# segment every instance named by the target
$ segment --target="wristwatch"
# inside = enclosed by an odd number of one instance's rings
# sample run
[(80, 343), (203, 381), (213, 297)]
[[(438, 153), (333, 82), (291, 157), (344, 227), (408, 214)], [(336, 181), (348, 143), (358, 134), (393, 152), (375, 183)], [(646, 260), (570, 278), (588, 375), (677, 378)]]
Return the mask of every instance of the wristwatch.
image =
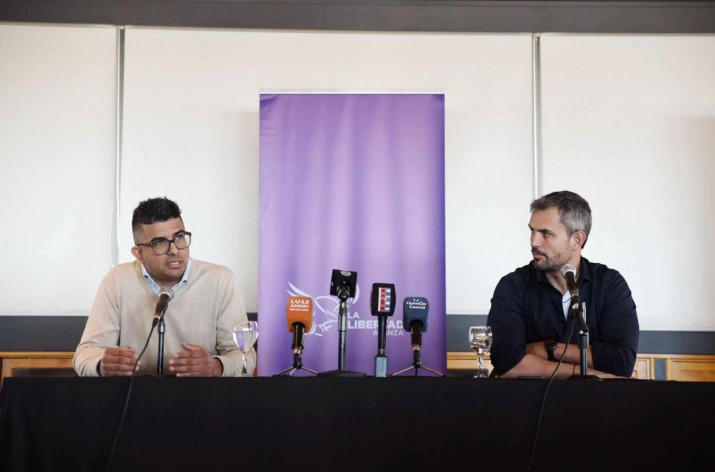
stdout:
[(548, 360), (553, 361), (557, 361), (557, 360), (554, 354), (555, 350), (558, 346), (558, 342), (554, 340), (549, 339), (544, 342), (544, 346), (547, 354)]

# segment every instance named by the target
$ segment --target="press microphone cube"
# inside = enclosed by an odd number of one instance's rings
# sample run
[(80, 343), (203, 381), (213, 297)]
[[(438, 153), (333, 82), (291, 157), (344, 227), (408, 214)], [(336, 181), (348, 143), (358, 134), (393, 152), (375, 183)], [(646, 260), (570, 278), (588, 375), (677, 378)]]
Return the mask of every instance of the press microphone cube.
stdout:
[(421, 322), (421, 331), (426, 333), (428, 325), (429, 301), (424, 297), (405, 297), (403, 304), (403, 326), (406, 331), (411, 331), (412, 325), (416, 322)]
[(303, 324), (305, 332), (309, 332), (312, 328), (313, 318), (313, 301), (311, 297), (297, 296), (292, 296), (288, 299), (286, 311), (286, 318), (288, 330), (290, 333), (294, 332), (296, 323)]
[(395, 309), (396, 297), (395, 284), (378, 283), (374, 283), (372, 287), (370, 308), (373, 316), (393, 316)]
[(353, 272), (344, 270), (333, 269), (332, 273), (330, 289), (330, 295), (345, 299), (354, 297), (356, 289), (357, 276), (357, 272)]

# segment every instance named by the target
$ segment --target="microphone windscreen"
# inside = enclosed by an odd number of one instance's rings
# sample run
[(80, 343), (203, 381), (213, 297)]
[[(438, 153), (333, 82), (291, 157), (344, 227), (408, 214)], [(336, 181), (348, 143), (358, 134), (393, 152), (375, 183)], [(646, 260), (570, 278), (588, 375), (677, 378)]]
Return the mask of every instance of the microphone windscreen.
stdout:
[(162, 288), (159, 293), (159, 297), (161, 297), (163, 295), (168, 295), (168, 299), (170, 300), (172, 299), (174, 295), (174, 291), (172, 289), (168, 288)]
[(372, 287), (371, 298), (371, 312), (373, 316), (392, 316), (395, 310), (396, 294), (394, 284), (374, 283)]
[(561, 271), (562, 276), (566, 277), (567, 272), (568, 273), (572, 273), (575, 279), (576, 275), (576, 269), (573, 265), (569, 264), (565, 264), (567, 265), (562, 266)]
[(335, 296), (347, 295), (347, 298), (354, 298), (356, 294), (357, 272), (344, 270), (333, 269), (331, 277), (330, 295)]
[(286, 316), (288, 331), (292, 333), (295, 329), (294, 323), (302, 323), (304, 326), (304, 332), (308, 332), (311, 330), (313, 321), (313, 303), (312, 298), (308, 297), (292, 296), (288, 299), (287, 306)]
[(429, 301), (424, 297), (405, 297), (403, 304), (403, 326), (406, 331), (411, 331), (411, 326), (415, 321), (420, 321), (422, 325), (421, 332), (426, 332), (428, 327)]

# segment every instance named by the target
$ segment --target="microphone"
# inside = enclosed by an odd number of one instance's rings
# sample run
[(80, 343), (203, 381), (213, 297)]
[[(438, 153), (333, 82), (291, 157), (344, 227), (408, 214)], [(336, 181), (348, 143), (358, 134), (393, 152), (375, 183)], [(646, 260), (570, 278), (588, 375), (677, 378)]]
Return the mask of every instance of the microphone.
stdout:
[(371, 312), (373, 316), (377, 316), (379, 324), (378, 337), (378, 354), (385, 354), (386, 325), (386, 316), (392, 316), (395, 310), (395, 306), (394, 301), (396, 297), (395, 284), (374, 283), (372, 288), (371, 297)]
[(331, 277), (330, 295), (339, 297), (338, 298), (342, 301), (355, 297), (357, 278), (357, 272), (344, 270), (333, 269)]
[(572, 301), (571, 310), (578, 309), (580, 302), (580, 295), (578, 285), (576, 279), (576, 270), (574, 266), (570, 264), (566, 264), (560, 270), (562, 275), (565, 279), (567, 283), (567, 288), (571, 295)]
[(170, 300), (173, 298), (174, 294), (173, 290), (166, 288), (162, 288), (159, 293), (159, 298), (155, 309), (155, 313), (153, 319), (153, 327), (162, 319), (167, 308)]
[(294, 355), (294, 363), (300, 364), (300, 357), (302, 353), (304, 336), (305, 331), (309, 332), (312, 328), (313, 320), (313, 301), (311, 297), (290, 296), (287, 303), (286, 318), (288, 331), (293, 334), (292, 347)]
[(387, 325), (386, 317), (393, 315), (395, 308), (396, 293), (394, 284), (374, 283), (372, 287), (370, 308), (372, 315), (378, 317), (378, 351), (375, 360), (375, 377), (387, 377), (386, 337)]
[(403, 325), (404, 329), (411, 332), (411, 342), (413, 350), (413, 355), (415, 362), (419, 361), (420, 352), (422, 341), (422, 332), (426, 332), (428, 327), (428, 321), (429, 303), (427, 299), (423, 297), (406, 297), (403, 303)]
[(427, 370), (440, 377), (445, 375), (428, 367), (422, 366), (421, 356), (422, 332), (426, 332), (428, 328), (429, 301), (424, 297), (405, 297), (403, 304), (403, 328), (411, 333), (411, 341), (413, 352), (413, 363), (412, 367), (396, 372), (391, 376), (400, 375), (411, 368), (415, 369), (415, 376), (420, 368)]

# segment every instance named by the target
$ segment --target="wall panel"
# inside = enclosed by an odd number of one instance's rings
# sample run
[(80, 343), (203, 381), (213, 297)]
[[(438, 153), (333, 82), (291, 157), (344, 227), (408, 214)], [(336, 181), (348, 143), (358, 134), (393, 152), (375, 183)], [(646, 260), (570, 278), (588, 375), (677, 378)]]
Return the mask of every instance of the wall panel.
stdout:
[(714, 180), (715, 170), (715, 36), (647, 36), (549, 35), (542, 37), (543, 161), (543, 193), (570, 187), (590, 201), (594, 216), (592, 235), (584, 251), (585, 257), (607, 264), (621, 271), (631, 287), (643, 330), (715, 331), (715, 318), (705, 296), (715, 291), (715, 280), (711, 269), (715, 256)]
[(0, 275), (0, 313), (87, 313), (100, 281), (110, 266), (113, 243), (112, 206), (114, 191), (114, 174), (115, 28), (0, 25), (0, 192), (2, 196), (0, 242), (3, 251)]

